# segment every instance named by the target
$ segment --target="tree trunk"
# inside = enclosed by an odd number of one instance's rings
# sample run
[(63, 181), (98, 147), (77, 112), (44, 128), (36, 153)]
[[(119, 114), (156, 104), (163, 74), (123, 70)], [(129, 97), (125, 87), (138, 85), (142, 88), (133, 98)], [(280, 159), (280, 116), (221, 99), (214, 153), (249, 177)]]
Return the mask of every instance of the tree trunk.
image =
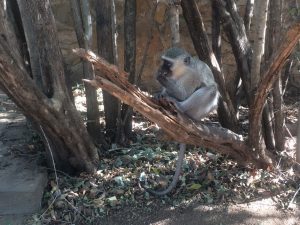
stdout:
[[(272, 92), (273, 97), (274, 119), (274, 129), (275, 145), (276, 149), (280, 152), (284, 150), (284, 128), (283, 130), (284, 124), (284, 119), (282, 107), (283, 101), (282, 82), (281, 75), (278, 80), (275, 82), (273, 91)], [(268, 30), (268, 42), (269, 40), (268, 47), (268, 56), (270, 57), (274, 50), (278, 45), (282, 31), (281, 16), (282, 18), (281, 0), (271, 0), (269, 9), (270, 8), (269, 12), (270, 16)]]
[[(265, 37), (267, 24), (268, 0), (264, 1), (256, 1), (254, 5), (254, 19), (255, 17), (254, 26), (254, 35), (253, 39), (254, 39), (253, 51), (251, 69), (251, 99), (255, 99), (253, 97), (256, 93), (257, 87), (260, 81), (261, 77), (261, 70), (262, 58), (264, 54), (265, 44)], [(265, 138), (272, 138), (273, 130), (269, 122), (270, 115), (266, 104), (263, 111), (263, 122), (264, 128)], [(259, 134), (259, 141), (257, 146), (254, 147), (257, 149), (262, 147), (262, 143), (261, 130), (258, 130)], [(267, 147), (272, 148), (274, 146), (267, 146), (272, 144), (272, 139), (266, 141)], [(263, 152), (263, 149), (259, 150)]]
[(254, 16), (255, 20), (254, 37), (253, 36), (254, 42), (251, 70), (251, 92), (252, 92), (251, 96), (255, 95), (256, 90), (261, 77), (260, 75), (261, 73), (261, 65), (265, 47), (265, 36), (266, 32), (267, 18), (268, 6), (269, 0), (264, 0), (266, 1), (256, 1), (254, 7)]
[[(92, 41), (92, 24), (90, 10), (89, 2), (80, 0), (70, 0), (75, 30), (79, 47), (87, 50), (91, 49)], [(101, 130), (99, 118), (100, 115), (99, 110), (97, 98), (97, 93), (95, 88), (85, 84), (84, 82), (85, 88), (86, 99), (87, 115), (87, 129), (89, 133), (93, 138), (95, 142), (102, 146), (106, 146), (107, 148), (105, 141), (104, 136)], [(83, 73), (85, 79), (92, 79), (95, 77), (94, 70), (92, 66), (89, 62), (83, 61)]]
[[(124, 24), (124, 47), (125, 45), (124, 52), (125, 50), (124, 57), (124, 70), (129, 73), (128, 79), (131, 84), (135, 84), (136, 79), (137, 81), (135, 68), (136, 64), (136, 0), (125, 0)], [(132, 120), (133, 108), (123, 103), (122, 108), (122, 127), (121, 129), (125, 132), (122, 132), (121, 136), (128, 140), (132, 135)]]
[(91, 141), (81, 118), (70, 98), (65, 83), (64, 72), (62, 56), (60, 51), (54, 19), (52, 13), (49, 0), (34, 0), (22, 1), (18, 1), (25, 33), (26, 39), (28, 43), (29, 53), (33, 53), (33, 41), (35, 41), (34, 57), (30, 55), (30, 65), (33, 69), (32, 73), (36, 72), (39, 65), (39, 75), (43, 83), (43, 89), (34, 82), (40, 78), (36, 76), (32, 79), (25, 69), (23, 59), (20, 54), (17, 43), (17, 37), (11, 29), (12, 25), (8, 20), (3, 1), (0, 1), (0, 82), (3, 89), (20, 108), (27, 117), (28, 117), (44, 131), (43, 137), (49, 142), (50, 146), (47, 150), (52, 152), (57, 169), (71, 173), (83, 171), (93, 172), (98, 161), (97, 149)]
[[(214, 2), (211, 3), (212, 11), (212, 25), (211, 23), (212, 29), (212, 50), (215, 55), (216, 59), (218, 63), (223, 77), (224, 77), (223, 73), (222, 72), (222, 63), (221, 42), (222, 41), (221, 34), (221, 23), (219, 12), (218, 12)], [(236, 77), (234, 73), (232, 73), (233, 76), (228, 77), (226, 73), (226, 77), (225, 81), (227, 81), (226, 87), (226, 91), (228, 91), (230, 98), (236, 113), (237, 107), (236, 109), (236, 104), (234, 104), (235, 100), (236, 86), (236, 82), (232, 80), (236, 78)], [(219, 100), (219, 105), (218, 110), (219, 120), (223, 127), (227, 128), (231, 128), (232, 130), (236, 130), (236, 128), (233, 129), (233, 124), (228, 120), (228, 116), (223, 116), (227, 114), (226, 109), (226, 108), (223, 102)], [(230, 86), (228, 89), (228, 84), (230, 84)]]
[[(116, 18), (114, 0), (96, 0), (96, 17), (97, 37), (98, 53), (107, 60), (111, 63), (117, 64), (116, 38), (115, 27), (115, 16)], [(118, 122), (120, 121), (120, 101), (116, 98), (105, 91), (103, 91), (103, 96), (105, 116), (106, 130), (107, 135), (108, 135), (113, 143), (120, 134), (120, 127)]]

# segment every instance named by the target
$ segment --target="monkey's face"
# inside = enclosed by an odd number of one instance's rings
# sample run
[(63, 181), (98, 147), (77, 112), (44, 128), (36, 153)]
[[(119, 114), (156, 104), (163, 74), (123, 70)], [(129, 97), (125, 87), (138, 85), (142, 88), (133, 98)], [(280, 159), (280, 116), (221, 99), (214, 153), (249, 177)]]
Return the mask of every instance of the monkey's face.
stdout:
[(157, 80), (163, 85), (169, 79), (177, 80), (187, 73), (190, 68), (191, 58), (190, 56), (183, 55), (178, 57), (174, 59), (164, 56), (162, 56), (162, 60), (163, 60), (162, 64), (157, 74)]
[(167, 60), (163, 59), (162, 64), (158, 71), (157, 72), (156, 79), (164, 86), (168, 80), (168, 79), (172, 77), (172, 70), (173, 62), (172, 62), (169, 60)]

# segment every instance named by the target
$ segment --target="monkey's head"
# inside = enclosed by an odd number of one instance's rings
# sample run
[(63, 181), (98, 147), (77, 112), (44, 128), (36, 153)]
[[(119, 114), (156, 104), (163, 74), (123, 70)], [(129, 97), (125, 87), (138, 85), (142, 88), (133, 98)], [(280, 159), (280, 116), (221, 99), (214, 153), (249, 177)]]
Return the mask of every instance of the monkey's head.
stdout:
[(182, 49), (180, 48), (174, 47), (169, 49), (161, 56), (162, 60), (162, 64), (159, 70), (158, 70), (156, 78), (163, 86), (168, 77), (169, 78), (177, 80), (178, 79), (186, 73), (191, 67), (191, 62), (192, 58), (189, 53)]

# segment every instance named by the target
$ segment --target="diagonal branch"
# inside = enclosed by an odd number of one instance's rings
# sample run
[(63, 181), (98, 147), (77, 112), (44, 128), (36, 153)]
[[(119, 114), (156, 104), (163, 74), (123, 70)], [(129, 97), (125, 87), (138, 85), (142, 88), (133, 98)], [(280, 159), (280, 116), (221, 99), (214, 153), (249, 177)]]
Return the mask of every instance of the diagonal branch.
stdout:
[(86, 51), (82, 49), (73, 50), (76, 54), (92, 63), (96, 69), (101, 70), (101, 76), (97, 75), (94, 80), (84, 80), (95, 87), (99, 87), (103, 89), (139, 111), (141, 114), (160, 126), (170, 137), (177, 141), (189, 144), (206, 147), (223, 154), (228, 154), (242, 164), (252, 163), (260, 168), (264, 168), (269, 165), (262, 159), (257, 160), (254, 155), (247, 146), (242, 136), (238, 135), (231, 131), (221, 127), (209, 126), (202, 124), (196, 124), (192, 121), (183, 115), (175, 115), (163, 107), (157, 104), (149, 97), (144, 94), (138, 89), (127, 81), (127, 74), (123, 71), (119, 70), (116, 66), (110, 64), (90, 51)]

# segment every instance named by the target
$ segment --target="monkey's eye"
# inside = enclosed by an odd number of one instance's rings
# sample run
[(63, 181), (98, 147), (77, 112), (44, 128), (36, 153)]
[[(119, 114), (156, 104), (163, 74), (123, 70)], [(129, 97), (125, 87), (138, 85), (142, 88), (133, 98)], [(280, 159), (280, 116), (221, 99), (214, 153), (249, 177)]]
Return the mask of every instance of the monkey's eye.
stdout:
[(189, 57), (185, 57), (184, 59), (184, 63), (187, 65), (189, 65), (191, 60), (191, 57), (187, 56)]
[(164, 66), (169, 69), (171, 68), (173, 64), (172, 63), (168, 61), (164, 61)]

